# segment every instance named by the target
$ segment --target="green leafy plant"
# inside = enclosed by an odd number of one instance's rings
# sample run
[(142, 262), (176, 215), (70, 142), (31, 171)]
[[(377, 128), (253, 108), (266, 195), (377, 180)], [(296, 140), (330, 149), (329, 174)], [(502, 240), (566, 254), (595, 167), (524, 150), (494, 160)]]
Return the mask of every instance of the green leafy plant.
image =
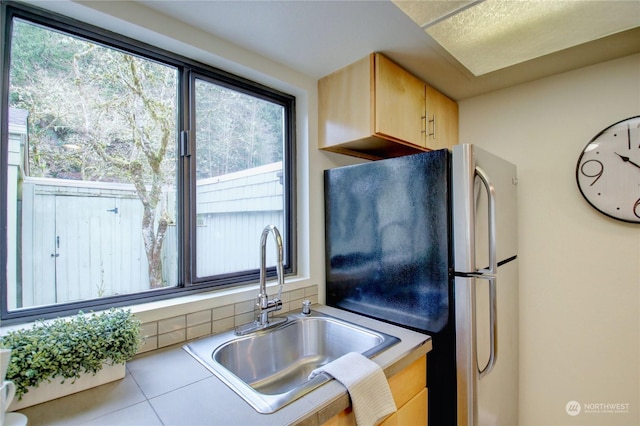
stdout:
[(134, 357), (140, 343), (140, 322), (127, 310), (113, 308), (108, 311), (87, 315), (81, 312), (70, 319), (57, 319), (50, 322), (38, 321), (30, 328), (10, 332), (0, 338), (0, 347), (13, 349), (6, 379), (14, 382), (16, 386), (16, 395), (20, 397), (27, 392), (29, 387), (36, 387), (45, 380), (49, 382), (57, 376), (61, 377), (61, 384), (67, 379), (77, 379), (82, 374), (90, 373), (94, 374), (105, 365), (123, 364)]

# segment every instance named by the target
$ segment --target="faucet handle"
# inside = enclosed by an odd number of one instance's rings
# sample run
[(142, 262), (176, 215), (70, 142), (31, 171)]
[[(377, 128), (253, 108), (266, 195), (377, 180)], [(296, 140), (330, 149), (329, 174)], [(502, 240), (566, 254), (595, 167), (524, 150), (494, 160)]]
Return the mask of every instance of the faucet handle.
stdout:
[(305, 315), (310, 315), (311, 313), (311, 301), (309, 300), (304, 300), (302, 303), (302, 314)]

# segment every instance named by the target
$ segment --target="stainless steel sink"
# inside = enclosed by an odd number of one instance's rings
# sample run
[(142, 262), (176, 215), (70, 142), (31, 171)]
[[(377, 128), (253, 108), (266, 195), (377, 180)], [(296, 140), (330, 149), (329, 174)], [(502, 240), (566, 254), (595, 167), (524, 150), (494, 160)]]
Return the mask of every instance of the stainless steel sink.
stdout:
[(271, 413), (330, 380), (329, 376), (322, 374), (309, 381), (308, 376), (311, 371), (350, 352), (358, 352), (370, 358), (399, 342), (398, 338), (314, 311), (311, 315), (289, 314), (287, 323), (276, 328), (240, 337), (235, 336), (233, 331), (201, 339), (185, 345), (184, 349), (188, 352), (252, 406), (260, 413)]

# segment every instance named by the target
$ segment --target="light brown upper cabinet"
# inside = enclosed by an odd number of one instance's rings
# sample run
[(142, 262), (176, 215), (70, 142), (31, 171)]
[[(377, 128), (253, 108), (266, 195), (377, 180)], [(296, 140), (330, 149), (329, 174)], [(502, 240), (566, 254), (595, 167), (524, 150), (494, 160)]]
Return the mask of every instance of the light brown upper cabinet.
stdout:
[(458, 144), (458, 105), (457, 103), (428, 85), (425, 85), (426, 95), (427, 141), (427, 148), (434, 150), (437, 149), (450, 148), (454, 145)]
[(371, 159), (389, 158), (453, 146), (458, 143), (458, 108), (457, 103), (438, 92), (381, 54), (373, 53), (367, 57), (320, 79), (318, 83), (319, 109), (319, 148), (348, 155)]
[(426, 149), (425, 126), (425, 83), (407, 72), (385, 57), (379, 54), (373, 54), (373, 60), (374, 65), (373, 76), (374, 85), (371, 90), (373, 101), (371, 107), (374, 113), (372, 134), (401, 143), (408, 143)]

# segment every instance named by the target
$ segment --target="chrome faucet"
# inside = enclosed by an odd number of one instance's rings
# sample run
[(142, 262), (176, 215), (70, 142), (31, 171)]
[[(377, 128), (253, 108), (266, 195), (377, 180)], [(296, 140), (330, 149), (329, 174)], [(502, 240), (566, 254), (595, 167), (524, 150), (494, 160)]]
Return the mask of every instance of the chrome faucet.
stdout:
[[(259, 293), (257, 297), (255, 308), (257, 312), (255, 321), (251, 323), (245, 324), (236, 328), (235, 335), (242, 335), (259, 330), (273, 327), (282, 324), (287, 321), (287, 317), (269, 318), (269, 313), (282, 309), (282, 302), (281, 297), (284, 284), (283, 259), (283, 246), (281, 234), (275, 226), (271, 225), (265, 227), (262, 233), (260, 243), (261, 256), (259, 282)], [(278, 296), (270, 300), (266, 288), (266, 249), (267, 237), (271, 233), (275, 240), (277, 251), (277, 259), (276, 270), (279, 287)]]

